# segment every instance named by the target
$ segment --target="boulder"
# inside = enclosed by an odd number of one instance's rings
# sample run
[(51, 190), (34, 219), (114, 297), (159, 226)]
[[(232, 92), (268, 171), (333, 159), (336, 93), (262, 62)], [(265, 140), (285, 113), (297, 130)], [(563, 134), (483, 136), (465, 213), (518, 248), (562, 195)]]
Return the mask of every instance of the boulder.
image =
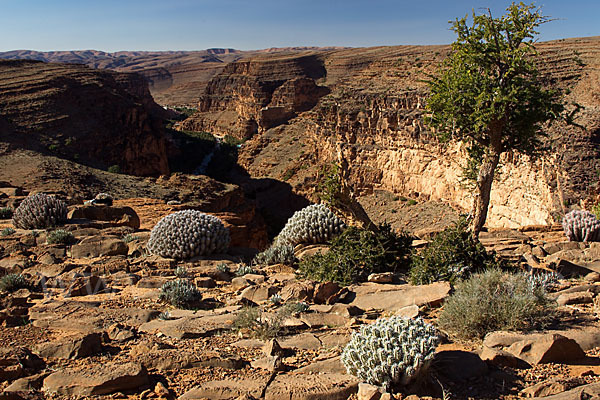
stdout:
[(506, 350), (517, 357), (533, 365), (547, 363), (562, 363), (582, 359), (587, 356), (575, 340), (566, 337), (558, 334), (545, 334), (537, 337), (531, 337), (527, 339), (518, 341), (509, 346)]
[(43, 391), (61, 396), (85, 396), (102, 395), (131, 390), (136, 390), (142, 387), (148, 386), (150, 383), (146, 369), (139, 364), (132, 363), (118, 364), (92, 364), (79, 367), (69, 368), (59, 371), (53, 373), (44, 379), (42, 389)]
[(553, 400), (571, 400), (592, 399), (596, 399), (600, 398), (600, 383), (596, 382), (585, 385), (557, 394), (549, 396), (543, 397), (537, 397), (534, 399)]
[(206, 399), (217, 400), (231, 400), (236, 399), (241, 396), (248, 395), (254, 398), (260, 398), (268, 384), (270, 375), (254, 376), (253, 379), (247, 379), (233, 378), (215, 381), (204, 382), (199, 386), (192, 389), (182, 395), (179, 399), (182, 400)]
[(594, 295), (589, 292), (575, 292), (573, 293), (564, 293), (559, 296), (556, 300), (557, 304), (562, 306), (566, 305), (581, 304), (588, 304), (593, 303), (594, 299)]
[(127, 226), (138, 230), (140, 226), (140, 219), (136, 212), (130, 207), (101, 206), (99, 205), (85, 205), (81, 206), (78, 206), (68, 212), (67, 218), (72, 219), (84, 219), (96, 221), (102, 221), (109, 222), (111, 226)]
[(364, 310), (373, 309), (378, 309), (390, 312), (395, 312), (407, 306), (414, 305), (421, 306), (426, 305), (434, 307), (440, 305), (449, 294), (451, 289), (449, 282), (436, 282), (428, 285), (415, 286), (406, 284), (402, 285), (382, 284), (368, 283), (359, 285), (355, 285), (350, 288), (357, 296), (350, 304)]

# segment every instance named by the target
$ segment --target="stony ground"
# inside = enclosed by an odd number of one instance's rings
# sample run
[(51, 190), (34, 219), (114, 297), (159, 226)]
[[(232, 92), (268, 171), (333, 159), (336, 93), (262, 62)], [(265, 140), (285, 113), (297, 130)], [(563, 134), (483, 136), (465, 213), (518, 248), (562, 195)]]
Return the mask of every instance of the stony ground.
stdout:
[[(433, 324), (452, 288), (446, 281), (420, 287), (406, 284), (401, 276), (380, 275), (369, 282), (344, 288), (332, 283), (320, 284), (298, 278), (293, 268), (281, 265), (266, 266), (244, 276), (235, 276), (242, 259), (228, 254), (182, 262), (148, 255), (144, 247), (153, 224), (172, 209), (161, 201), (137, 199), (119, 201), (113, 208), (132, 206), (140, 220), (104, 211), (94, 213), (96, 219), (84, 218), (71, 219), (64, 228), (72, 232), (78, 242), (67, 246), (46, 244), (46, 233), (21, 230), (0, 238), (1, 271), (28, 275), (35, 287), (2, 294), (0, 313), (0, 398), (38, 398), (327, 399), (377, 399), (379, 395), (347, 373), (338, 358), (353, 331), (379, 317), (392, 315), (421, 316)], [(555, 269), (565, 276), (553, 293), (559, 305), (559, 318), (545, 332), (524, 334), (493, 333), (482, 342), (461, 342), (445, 335), (427, 378), (417, 385), (380, 398), (441, 398), (510, 399), (545, 396), (562, 393), (560, 399), (600, 396), (600, 332), (597, 312), (600, 301), (600, 245), (565, 242), (559, 226), (483, 232), (481, 238), (485, 246), (519, 262), (524, 269)], [(159, 300), (161, 284), (174, 279), (177, 267), (185, 267), (186, 276), (201, 289), (204, 298), (191, 310), (179, 310)], [(267, 325), (258, 323), (253, 329), (235, 327), (247, 314), (246, 305), (258, 305), (262, 311), (262, 321), (279, 321), (279, 333), (274, 341), (259, 330)], [(308, 311), (282, 314), (280, 310), (301, 300), (309, 305)], [(277, 292), (282, 298), (282, 305), (272, 304), (268, 299)], [(315, 247), (297, 248), (298, 257), (315, 251)], [(16, 190), (5, 189), (5, 202), (13, 198)], [(89, 206), (71, 206), (90, 216)], [(2, 220), (0, 229), (11, 226), (10, 220)]]

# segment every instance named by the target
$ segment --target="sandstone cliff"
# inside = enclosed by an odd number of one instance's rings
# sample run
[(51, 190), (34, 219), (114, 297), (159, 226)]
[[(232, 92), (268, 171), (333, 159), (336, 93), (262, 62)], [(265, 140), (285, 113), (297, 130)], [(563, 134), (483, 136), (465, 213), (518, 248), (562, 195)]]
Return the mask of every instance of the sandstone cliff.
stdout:
[[(426, 200), (442, 200), (468, 211), (471, 203), (470, 191), (459, 184), (465, 153), (461, 143), (440, 144), (424, 124), (422, 112), (427, 96), (426, 86), (422, 81), (449, 49), (443, 46), (398, 46), (339, 50), (316, 53), (304, 52), (287, 56), (263, 56), (230, 64), (210, 82), (199, 104), (200, 111), (183, 124), (189, 128), (251, 139), (242, 148), (240, 161), (253, 177), (269, 177), (289, 181), (297, 192), (310, 194), (318, 176), (319, 165), (344, 157), (351, 167), (351, 182), (358, 193), (381, 189)], [(598, 141), (600, 133), (599, 93), (600, 37), (549, 42), (539, 45), (542, 69), (549, 81), (571, 90), (568, 99), (586, 106), (578, 121), (585, 129), (557, 124), (547, 129), (550, 151), (543, 158), (533, 159), (516, 154), (505, 154), (501, 173), (493, 189), (488, 225), (509, 227), (555, 222), (565, 206), (586, 197), (596, 186), (600, 167)]]
[(138, 175), (155, 175), (169, 173), (166, 153), (166, 143), (162, 126), (163, 110), (153, 101), (144, 78), (138, 75), (95, 70), (81, 65), (51, 64), (33, 61), (0, 61), (0, 141), (11, 144), (16, 148), (23, 148), (61, 157), (103, 169), (117, 164), (123, 172)]

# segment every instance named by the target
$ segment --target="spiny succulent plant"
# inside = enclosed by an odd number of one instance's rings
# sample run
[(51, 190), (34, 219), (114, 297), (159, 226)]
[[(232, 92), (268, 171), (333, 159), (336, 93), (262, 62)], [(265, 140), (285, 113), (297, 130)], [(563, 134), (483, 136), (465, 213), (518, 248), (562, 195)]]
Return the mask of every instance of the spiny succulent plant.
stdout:
[(322, 204), (312, 204), (299, 211), (295, 212), (275, 239), (274, 246), (280, 246), (287, 245), (294, 246), (301, 243), (322, 243), (326, 242), (336, 235), (342, 232), (346, 226), (332, 211)]
[(181, 259), (188, 259), (196, 256), (212, 254), (218, 252), (223, 252), (228, 248), (230, 241), (229, 231), (223, 224), (219, 218), (194, 210), (184, 210), (167, 215), (158, 222), (152, 230), (147, 246), (150, 253), (170, 258)]
[(294, 248), (290, 245), (285, 244), (283, 245), (273, 245), (264, 251), (256, 255), (253, 260), (253, 264), (262, 265), (284, 264), (288, 265), (292, 265), (295, 260)]
[(343, 351), (341, 359), (349, 374), (357, 376), (361, 381), (388, 389), (393, 384), (405, 385), (411, 382), (417, 375), (425, 370), (433, 358), (439, 339), (433, 326), (419, 318), (414, 320), (395, 316), (388, 318), (382, 318), (369, 325), (362, 326), (360, 330), (352, 335), (351, 339)]
[(67, 217), (67, 206), (65, 202), (53, 196), (48, 195), (44, 193), (40, 193), (26, 197), (14, 212), (12, 222), (15, 227), (23, 229), (41, 229), (55, 226), (66, 221)]
[(600, 222), (593, 213), (582, 210), (573, 210), (565, 215), (562, 221), (562, 225), (565, 233), (569, 241), (586, 242), (600, 241)]

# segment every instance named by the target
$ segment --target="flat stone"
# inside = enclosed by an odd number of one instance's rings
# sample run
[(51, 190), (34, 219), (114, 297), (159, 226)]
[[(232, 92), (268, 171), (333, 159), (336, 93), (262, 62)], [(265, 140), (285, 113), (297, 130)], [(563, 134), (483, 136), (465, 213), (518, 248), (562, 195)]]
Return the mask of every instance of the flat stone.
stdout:
[(358, 382), (356, 378), (352, 376), (344, 374), (329, 373), (315, 374), (295, 374), (278, 375), (267, 387), (264, 398), (266, 400), (312, 400), (316, 399), (339, 400), (345, 400), (353, 394), (357, 393), (358, 387)]
[(248, 287), (254, 284), (244, 277), (236, 277), (231, 280), (231, 287), (235, 290), (241, 290)]
[(320, 340), (312, 333), (304, 333), (296, 335), (283, 337), (278, 340), (282, 348), (287, 348), (307, 350), (315, 350), (320, 348), (322, 344)]
[(309, 281), (291, 281), (281, 289), (280, 293), (279, 293), (283, 301), (297, 300), (298, 301), (311, 300), (313, 297), (315, 285)]
[(359, 383), (357, 396), (359, 400), (380, 400), (382, 394), (377, 386), (372, 385), (365, 383)]
[(244, 379), (234, 378), (215, 381), (204, 382), (199, 386), (195, 387), (178, 398), (181, 400), (202, 400), (206, 399), (217, 400), (232, 400), (245, 395), (249, 395), (253, 398), (260, 398), (268, 384), (270, 375), (255, 376), (251, 379)]
[(411, 305), (402, 308), (395, 312), (394, 315), (397, 316), (414, 319), (414, 318), (418, 317), (420, 310), (419, 311), (419, 306), (415, 305)]
[(592, 293), (588, 292), (576, 292), (574, 293), (564, 293), (559, 296), (556, 300), (557, 304), (562, 306), (566, 305), (579, 304), (588, 304), (593, 302), (594, 297)]
[(341, 303), (336, 303), (329, 309), (328, 313), (336, 314), (348, 318), (363, 314), (365, 312), (358, 307), (345, 304)]
[(53, 373), (44, 379), (42, 390), (51, 393), (63, 396), (82, 396), (103, 395), (130, 390), (135, 390), (150, 384), (147, 372), (141, 365), (133, 363), (127, 363), (125, 364), (91, 364), (83, 367), (69, 368)]
[(74, 359), (86, 357), (93, 355), (101, 351), (102, 345), (100, 334), (96, 333), (90, 333), (92, 334), (80, 335), (73, 337), (61, 339), (57, 341), (42, 343), (34, 348), (34, 352), (44, 359)]
[[(600, 347), (600, 329), (595, 326), (592, 327), (578, 328), (566, 330), (551, 330), (546, 332), (546, 334), (559, 334), (568, 338), (575, 340), (580, 347), (585, 351)], [(500, 349), (509, 347), (514, 343), (523, 340), (532, 339), (536, 340), (545, 334), (535, 333), (523, 333), (500, 331), (496, 331), (485, 336), (483, 343), (484, 347), (487, 347)]]
[(216, 284), (213, 278), (209, 277), (196, 277), (194, 281), (195, 285), (200, 288), (212, 288), (216, 287)]
[(154, 289), (161, 288), (163, 284), (173, 279), (172, 278), (159, 276), (152, 276), (148, 277), (143, 277), (136, 283), (136, 287), (141, 288), (150, 289)]
[(283, 370), (284, 366), (282, 362), (281, 357), (277, 355), (272, 356), (268, 356), (262, 357), (251, 362), (251, 367), (253, 368), (262, 369), (273, 372)]
[(306, 366), (300, 368), (294, 371), (295, 372), (301, 374), (315, 374), (326, 373), (347, 374), (346, 369), (342, 363), (340, 355), (335, 357), (331, 358), (314, 362)]
[(4, 389), (3, 393), (24, 392), (28, 392), (38, 390), (42, 387), (43, 381), (48, 375), (47, 371), (42, 373), (33, 375), (17, 379)]
[(340, 315), (328, 313), (302, 313), (299, 318), (303, 322), (310, 328), (317, 328), (325, 326), (328, 327), (335, 327), (344, 326), (349, 320), (349, 319)]
[(526, 396), (524, 397), (545, 397), (565, 392), (567, 388), (565, 384), (555, 381), (545, 381), (526, 388), (520, 392)]
[(596, 399), (600, 398), (600, 383), (590, 383), (561, 393), (549, 396), (544, 397), (540, 397), (534, 398), (541, 400), (573, 400), (592, 399)]
[(86, 277), (80, 277), (76, 278), (74, 282), (70, 286), (65, 293), (65, 297), (73, 297), (84, 296), (107, 292), (109, 290), (106, 283), (104, 279), (94, 275)]
[(560, 363), (582, 359), (586, 357), (585, 353), (577, 343), (577, 342), (564, 336), (557, 334), (548, 334), (535, 338), (530, 338), (516, 342), (506, 349), (510, 353), (524, 360), (533, 365), (547, 363)]
[(196, 317), (186, 317), (173, 320), (163, 320), (157, 319), (143, 324), (138, 327), (138, 331), (153, 334), (160, 333), (169, 337), (179, 339), (196, 338), (210, 336), (216, 333), (226, 331), (231, 329), (235, 318), (235, 314), (222, 314), (220, 315), (208, 315)]
[(418, 286), (408, 285), (375, 284), (370, 283), (352, 286), (350, 289), (356, 293), (356, 297), (350, 304), (358, 307), (364, 310), (373, 309), (378, 309), (390, 312), (395, 312), (407, 306), (414, 305), (420, 306), (427, 305), (434, 307), (440, 305), (449, 294), (451, 289), (449, 282), (436, 282), (431, 284)]
[(138, 230), (140, 226), (140, 219), (136, 212), (132, 208), (127, 206), (124, 207), (108, 206), (84, 205), (82, 206), (77, 206), (69, 211), (67, 217), (70, 219), (84, 219), (109, 222), (113, 226), (127, 226)]
[(102, 236), (95, 236), (93, 237), (85, 238), (78, 244), (71, 246), (71, 257), (76, 258), (93, 258), (103, 256), (127, 255), (129, 250), (127, 244), (120, 239), (116, 238), (109, 238)]

